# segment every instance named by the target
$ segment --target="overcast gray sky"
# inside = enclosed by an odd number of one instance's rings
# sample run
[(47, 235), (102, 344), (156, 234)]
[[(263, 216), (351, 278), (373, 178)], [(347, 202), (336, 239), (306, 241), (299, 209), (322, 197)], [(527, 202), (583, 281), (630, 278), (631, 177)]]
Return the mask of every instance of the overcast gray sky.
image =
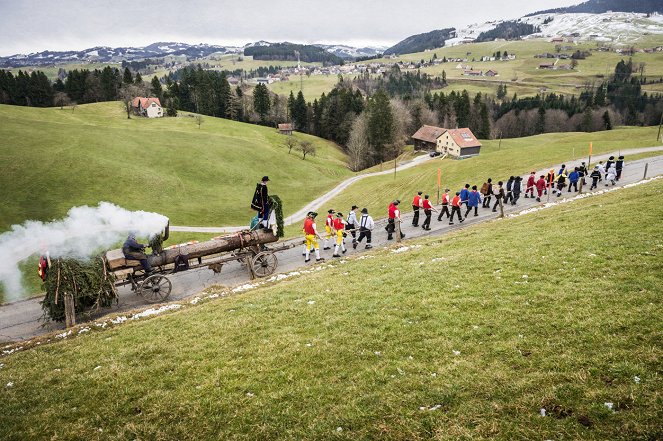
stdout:
[(186, 1), (164, 0), (113, 0), (107, 1), (85, 0), (0, 0), (0, 56), (49, 50), (80, 50), (95, 46), (142, 46), (159, 41), (240, 45), (259, 40), (307, 43), (344, 43), (353, 45), (376, 44), (391, 45), (410, 35), (447, 27), (459, 27), (469, 24), (497, 19), (514, 18), (539, 10), (576, 4), (584, 0), (368, 0), (190, 0)]

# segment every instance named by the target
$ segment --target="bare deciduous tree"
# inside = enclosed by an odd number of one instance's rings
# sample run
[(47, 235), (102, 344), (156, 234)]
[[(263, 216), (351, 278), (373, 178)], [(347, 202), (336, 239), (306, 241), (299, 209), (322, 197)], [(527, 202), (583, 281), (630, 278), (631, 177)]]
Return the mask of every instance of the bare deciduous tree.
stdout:
[(122, 106), (126, 112), (128, 120), (131, 118), (132, 106), (132, 100), (136, 97), (144, 95), (145, 89), (133, 84), (123, 84), (119, 90), (119, 94), (122, 104)]
[(367, 125), (366, 116), (363, 112), (354, 120), (351, 131), (347, 147), (350, 160), (351, 169), (354, 171), (358, 171), (366, 167), (369, 156), (369, 151), (370, 147), (367, 132)]
[(203, 118), (202, 115), (196, 115), (195, 119), (196, 125), (197, 123), (199, 130), (203, 122)]
[(315, 156), (316, 151), (316, 147), (309, 141), (300, 141), (298, 148), (298, 150), (302, 153), (303, 157), (302, 159), (305, 160), (306, 156), (309, 154), (313, 156)]
[(284, 142), (284, 143), (288, 150), (289, 155), (290, 154), (293, 148), (297, 145), (297, 141), (293, 136), (289, 135), (290, 136), (287, 136)]
[(67, 106), (71, 104), (71, 101), (68, 95), (64, 92), (56, 92), (54, 96), (54, 103), (56, 106), (60, 106), (62, 111), (64, 106)]

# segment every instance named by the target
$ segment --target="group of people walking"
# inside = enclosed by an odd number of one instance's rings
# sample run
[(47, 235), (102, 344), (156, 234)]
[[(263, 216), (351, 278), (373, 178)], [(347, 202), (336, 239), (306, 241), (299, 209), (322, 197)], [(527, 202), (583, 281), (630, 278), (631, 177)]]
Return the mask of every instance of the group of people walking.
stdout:
[[(507, 204), (516, 205), (523, 191), (523, 178), (519, 176), (510, 176), (506, 182), (499, 181), (495, 185), (490, 177), (480, 186), (465, 184), (463, 188), (454, 194), (447, 188), (441, 197), (441, 205), (439, 210), (433, 206), (429, 195), (419, 190), (412, 200), (413, 215), (412, 226), (418, 228), (423, 210), (423, 220), (421, 227), (425, 230), (430, 230), (432, 212), (438, 213), (437, 220), (442, 221), (445, 216), (449, 221), (449, 225), (453, 225), (456, 217), (461, 224), (473, 211), (473, 216), (479, 216), (479, 207), (491, 209), (495, 213), (499, 207)], [(343, 239), (350, 233), (354, 250), (366, 238), (366, 249), (371, 248), (372, 231), (375, 224), (366, 207), (361, 210), (359, 220), (357, 216), (357, 206), (353, 204), (345, 220), (343, 214), (330, 208), (325, 221), (324, 239), (318, 231), (316, 223), (317, 213), (312, 211), (307, 214), (303, 228), (306, 249), (303, 254), (306, 262), (310, 261), (310, 253), (314, 251), (317, 261), (323, 260), (320, 255), (318, 239), (324, 240), (323, 250), (328, 250), (334, 245), (333, 257), (338, 257), (347, 252)], [(612, 155), (604, 165), (602, 161), (595, 165), (590, 174), (585, 161), (569, 172), (565, 164), (557, 172), (552, 167), (547, 174), (537, 176), (535, 171), (531, 172), (524, 186), (524, 198), (533, 198), (540, 202), (542, 196), (550, 194), (559, 197), (565, 189), (569, 192), (579, 192), (583, 185), (587, 185), (586, 177), (592, 178), (591, 190), (597, 188), (598, 184), (605, 180), (605, 185), (614, 185), (621, 177), (624, 164), (624, 156), (620, 155), (616, 161)], [(389, 206), (387, 212), (387, 240), (393, 240), (394, 234), (399, 233), (402, 239), (405, 235), (400, 229), (400, 200), (396, 199)]]

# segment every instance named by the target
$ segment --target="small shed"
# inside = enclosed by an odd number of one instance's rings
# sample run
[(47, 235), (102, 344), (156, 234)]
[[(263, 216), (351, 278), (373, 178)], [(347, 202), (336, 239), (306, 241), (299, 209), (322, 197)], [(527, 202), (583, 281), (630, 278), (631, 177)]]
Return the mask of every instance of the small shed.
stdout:
[(446, 129), (434, 126), (424, 125), (412, 136), (414, 142), (414, 146), (415, 150), (435, 150), (437, 145), (437, 140), (446, 130)]
[(278, 131), (280, 134), (287, 135), (292, 135), (293, 129), (293, 124), (291, 123), (281, 123), (283, 124), (278, 124)]

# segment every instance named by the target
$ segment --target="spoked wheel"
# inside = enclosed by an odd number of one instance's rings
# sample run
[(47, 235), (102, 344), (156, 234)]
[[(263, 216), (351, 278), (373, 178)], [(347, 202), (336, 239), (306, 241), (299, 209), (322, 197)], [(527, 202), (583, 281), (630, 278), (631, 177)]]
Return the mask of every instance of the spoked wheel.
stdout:
[(252, 261), (253, 271), (257, 277), (265, 277), (272, 274), (276, 270), (278, 263), (276, 255), (272, 252), (261, 252), (254, 257)]
[(149, 303), (157, 303), (165, 300), (169, 296), (172, 289), (172, 282), (164, 275), (155, 274), (146, 278), (140, 286), (138, 294)]

